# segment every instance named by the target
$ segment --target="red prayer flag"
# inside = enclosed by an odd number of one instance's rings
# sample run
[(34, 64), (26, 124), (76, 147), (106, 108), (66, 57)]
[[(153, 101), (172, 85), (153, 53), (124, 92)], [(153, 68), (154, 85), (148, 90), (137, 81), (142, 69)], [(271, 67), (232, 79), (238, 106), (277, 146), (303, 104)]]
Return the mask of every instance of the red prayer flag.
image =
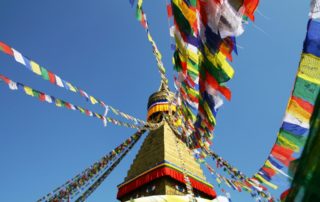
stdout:
[(228, 88), (224, 86), (220, 86), (216, 79), (208, 72), (206, 72), (206, 81), (209, 86), (214, 89), (219, 91), (227, 100), (230, 100), (231, 98), (231, 92), (229, 88), (228, 90)]
[(206, 81), (209, 86), (214, 89), (218, 90), (219, 86), (219, 84), (215, 78), (208, 72), (206, 72)]
[(305, 110), (310, 113), (313, 113), (314, 107), (312, 104), (300, 98), (294, 96), (293, 95), (291, 99), (297, 102), (299, 105), (301, 107)]
[(67, 102), (66, 101), (65, 106), (66, 108), (71, 109), (71, 104)]
[(254, 13), (259, 3), (259, 0), (244, 0), (243, 4), (245, 9), (244, 14), (248, 17), (253, 21), (254, 21)]
[(56, 83), (55, 76), (52, 72), (48, 71), (49, 79), (50, 82), (54, 84)]
[(142, 15), (140, 23), (141, 23), (141, 24), (144, 28), (145, 30), (147, 27), (147, 22), (145, 18), (145, 15), (142, 10)]
[(229, 88), (228, 88), (224, 86), (219, 86), (218, 90), (221, 94), (225, 96), (226, 99), (230, 101), (232, 96), (232, 94)]
[(193, 87), (195, 87), (196, 84), (193, 80), (189, 75), (188, 73), (186, 80), (189, 81), (187, 83)]
[(290, 189), (287, 190), (280, 195), (280, 197), (281, 201), (285, 201), (285, 200), (287, 197), (290, 191)]
[(198, 6), (199, 8), (200, 18), (203, 24), (206, 25), (208, 22), (208, 17), (206, 12), (207, 2), (205, 1), (197, 1), (199, 2), (199, 6)]
[(86, 115), (89, 116), (90, 116), (90, 111), (89, 110), (85, 110)]
[(291, 149), (283, 147), (279, 145), (275, 144), (271, 152), (272, 155), (278, 160), (285, 165), (288, 166), (290, 162), (294, 159), (292, 156), (292, 155), (294, 151)]
[(13, 55), (13, 51), (12, 50), (9, 46), (4, 43), (0, 41), (0, 50), (1, 50), (5, 53), (11, 55)]
[(6, 77), (2, 75), (0, 75), (0, 79), (2, 80), (7, 84), (9, 84), (10, 83), (10, 79), (9, 79)]
[(45, 101), (45, 94), (44, 93), (40, 93), (39, 98), (40, 101)]
[(262, 170), (266, 173), (267, 173), (269, 177), (274, 177), (272, 176), (276, 175), (276, 171), (273, 170), (273, 169), (265, 167), (262, 167)]
[(171, 18), (173, 16), (171, 4), (168, 4), (167, 6), (167, 10), (168, 18)]

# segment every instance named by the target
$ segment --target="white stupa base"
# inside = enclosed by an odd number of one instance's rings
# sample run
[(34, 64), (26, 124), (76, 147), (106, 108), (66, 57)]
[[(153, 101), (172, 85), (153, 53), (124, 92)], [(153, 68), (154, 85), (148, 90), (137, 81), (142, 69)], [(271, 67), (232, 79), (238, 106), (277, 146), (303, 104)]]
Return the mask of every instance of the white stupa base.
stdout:
[[(142, 197), (141, 198), (133, 199), (126, 202), (189, 202), (189, 197), (187, 196), (166, 195), (165, 195), (158, 195), (154, 196)], [(229, 202), (228, 198), (227, 198), (223, 196), (219, 196), (215, 199), (211, 200), (200, 198), (196, 198), (197, 202)]]

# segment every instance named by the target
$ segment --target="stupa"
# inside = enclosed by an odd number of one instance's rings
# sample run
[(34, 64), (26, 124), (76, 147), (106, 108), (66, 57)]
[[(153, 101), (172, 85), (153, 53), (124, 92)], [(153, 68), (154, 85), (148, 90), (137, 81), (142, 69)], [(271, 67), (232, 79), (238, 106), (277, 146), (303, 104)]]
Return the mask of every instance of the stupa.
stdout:
[(217, 197), (212, 185), (207, 182), (200, 165), (193, 156), (192, 152), (180, 138), (179, 134), (174, 131), (169, 122), (163, 119), (164, 115), (169, 113), (174, 113), (177, 107), (168, 100), (172, 100), (173, 94), (165, 89), (161, 84), (159, 91), (154, 93), (149, 97), (147, 118), (149, 122), (160, 123), (164, 123), (158, 128), (149, 132), (135, 158), (125, 178), (124, 182), (118, 185), (118, 190), (117, 199), (121, 201), (162, 201), (157, 199), (163, 199), (163, 201), (190, 201), (190, 196), (187, 191), (187, 184), (191, 185), (194, 198), (198, 201), (210, 201)]

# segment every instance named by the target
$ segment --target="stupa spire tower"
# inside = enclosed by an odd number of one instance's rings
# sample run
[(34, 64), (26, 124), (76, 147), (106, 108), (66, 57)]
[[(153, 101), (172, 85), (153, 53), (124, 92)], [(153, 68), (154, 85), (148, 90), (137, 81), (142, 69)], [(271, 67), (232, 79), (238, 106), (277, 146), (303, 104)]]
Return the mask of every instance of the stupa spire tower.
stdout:
[(175, 201), (174, 197), (188, 201), (187, 195), (186, 178), (186, 174), (192, 188), (193, 194), (197, 197), (201, 197), (205, 202), (205, 199), (214, 199), (216, 195), (212, 185), (207, 182), (198, 162), (195, 159), (190, 149), (181, 140), (177, 138), (175, 133), (170, 127), (169, 123), (163, 119), (164, 115), (170, 112), (175, 112), (176, 108), (170, 101), (174, 98), (174, 94), (166, 89), (164, 85), (161, 83), (159, 90), (150, 96), (148, 102), (148, 109), (147, 118), (149, 122), (160, 123), (164, 123), (158, 128), (149, 132), (142, 145), (131, 166), (123, 183), (118, 186), (118, 190), (117, 199), (121, 201), (129, 201), (136, 198), (135, 202), (146, 198), (144, 197), (165, 197), (167, 201)]

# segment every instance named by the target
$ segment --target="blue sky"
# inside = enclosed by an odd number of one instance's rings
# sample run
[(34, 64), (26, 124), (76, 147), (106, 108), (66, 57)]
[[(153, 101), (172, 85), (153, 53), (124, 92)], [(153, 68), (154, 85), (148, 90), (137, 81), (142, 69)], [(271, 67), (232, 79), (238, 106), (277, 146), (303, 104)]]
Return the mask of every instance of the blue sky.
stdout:
[[(37, 0), (22, 1), (14, 0), (0, 0), (0, 39), (43, 66), (116, 108), (142, 119), (146, 117), (147, 96), (158, 89), (160, 80), (153, 55), (144, 31), (134, 17), (135, 10), (130, 7), (128, 0), (115, 1), (99, 0), (88, 1), (80, 0), (61, 1)], [(247, 25), (245, 34), (238, 39), (239, 55), (234, 57), (233, 67), (237, 73), (229, 85), (233, 92), (232, 102), (225, 102), (218, 115), (213, 148), (228, 161), (249, 176), (259, 169), (265, 160), (275, 140), (293, 84), (300, 56), (308, 18), (308, 2), (282, 0), (284, 1), (269, 0), (260, 2), (255, 23)], [(52, 190), (90, 165), (134, 133), (134, 130), (120, 127), (110, 124), (105, 128), (100, 121), (71, 111), (40, 102), (19, 92), (10, 91), (5, 84), (0, 83), (0, 162), (0, 201), (20, 202), (25, 201), (34, 201)], [(102, 107), (90, 105), (77, 95), (54, 86), (31, 73), (7, 55), (0, 54), (0, 73), (34, 88), (84, 107), (103, 113)], [(165, 1), (145, 1), (145, 8), (153, 35), (163, 55), (171, 85), (173, 78), (170, 44), (165, 5)], [(117, 189), (116, 185), (122, 182), (141, 142), (140, 142), (88, 201), (115, 201)], [(254, 201), (245, 193), (237, 193), (230, 190), (233, 201)], [(212, 183), (214, 178), (207, 173), (207, 179)]]

